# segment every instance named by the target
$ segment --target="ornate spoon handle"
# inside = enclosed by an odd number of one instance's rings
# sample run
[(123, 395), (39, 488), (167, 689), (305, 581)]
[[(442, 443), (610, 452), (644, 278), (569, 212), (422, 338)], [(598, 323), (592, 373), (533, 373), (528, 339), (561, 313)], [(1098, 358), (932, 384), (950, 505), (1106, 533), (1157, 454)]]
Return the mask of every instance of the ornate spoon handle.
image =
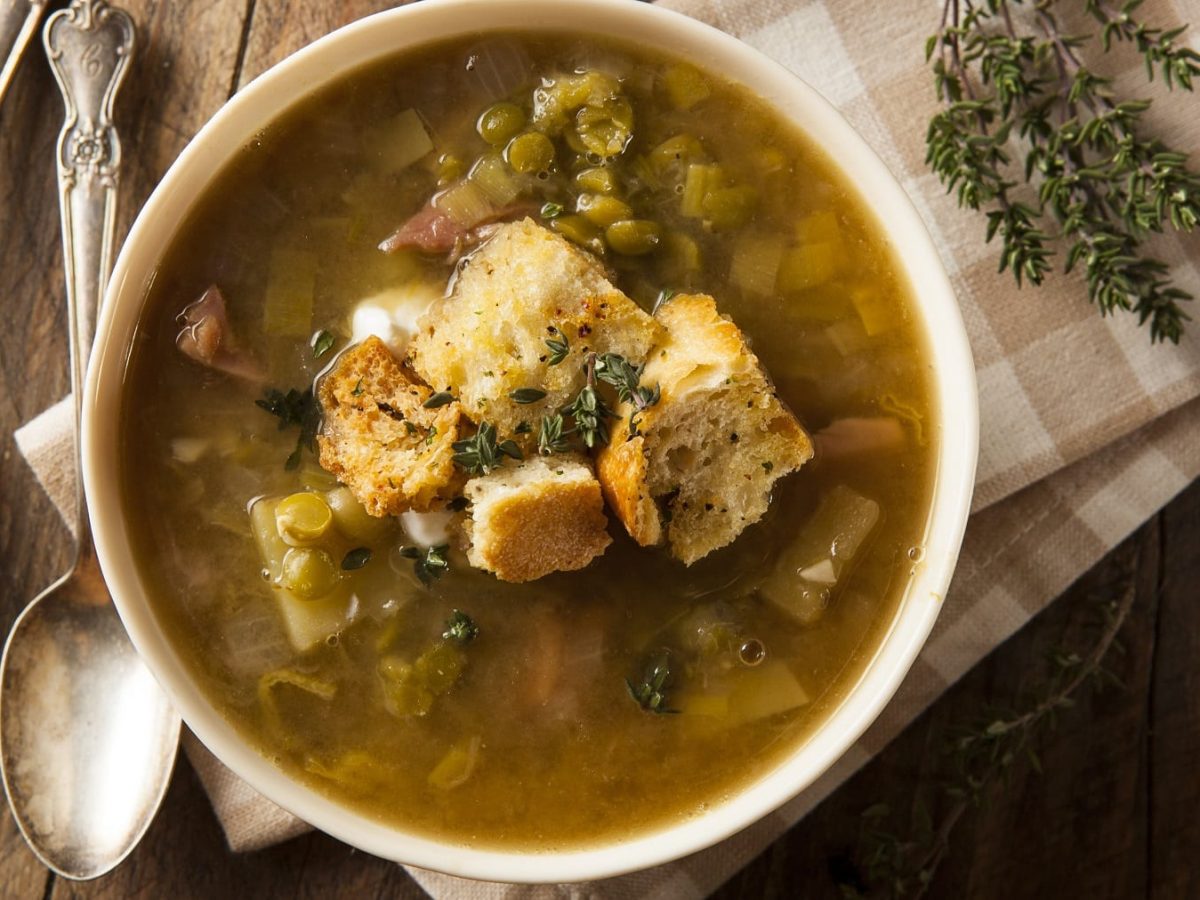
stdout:
[[(129, 15), (101, 0), (72, 0), (69, 7), (50, 16), (43, 31), (44, 46), (64, 100), (66, 118), (57, 143), (57, 163), (70, 339), (72, 386), (75, 402), (77, 436), (83, 382), (95, 332), (97, 312), (110, 271), (121, 147), (112, 119), (113, 100), (128, 67), (134, 44), (134, 25)], [(80, 493), (78, 532), (80, 550), (87, 553), (90, 541)]]
[(0, 103), (1, 103), (25, 49), (36, 29), (48, 0), (15, 0), (0, 7), (0, 60)]

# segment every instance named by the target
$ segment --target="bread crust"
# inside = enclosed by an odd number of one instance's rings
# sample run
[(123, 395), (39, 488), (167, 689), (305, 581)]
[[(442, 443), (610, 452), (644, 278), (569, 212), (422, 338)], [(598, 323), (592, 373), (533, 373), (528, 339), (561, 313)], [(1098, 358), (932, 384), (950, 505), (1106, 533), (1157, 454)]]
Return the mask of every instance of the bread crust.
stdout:
[(572, 571), (585, 567), (611, 544), (600, 486), (584, 458), (575, 456), (536, 457), (468, 481), (463, 493), (471, 502), (470, 515), (464, 527), (469, 540), (468, 558), (472, 565), (489, 571), (505, 582), (524, 582), (534, 580), (556, 571)]
[[(719, 314), (714, 299), (705, 295), (677, 295), (656, 312), (666, 335), (652, 350), (641, 379), (643, 385), (660, 387), (660, 400), (638, 416), (637, 434), (630, 434), (630, 404), (622, 404), (608, 444), (598, 455), (597, 469), (608, 502), (636, 541), (646, 546), (666, 539), (672, 554), (688, 565), (731, 541), (766, 512), (773, 483), (812, 458), (812, 441), (791, 412), (781, 403), (766, 373), (734, 322)], [(666, 523), (660, 505), (671, 511)]]
[(463, 421), (461, 406), (455, 401), (430, 410), (422, 406), (433, 392), (399, 364), (382, 341), (373, 336), (343, 352), (329, 372), (318, 383), (317, 394), (323, 416), (321, 433), (317, 437), (319, 462), (328, 472), (347, 485), (372, 516), (398, 515), (409, 510), (422, 512), (440, 508), (460, 490), (462, 480), (453, 463), (453, 442), (458, 439)]

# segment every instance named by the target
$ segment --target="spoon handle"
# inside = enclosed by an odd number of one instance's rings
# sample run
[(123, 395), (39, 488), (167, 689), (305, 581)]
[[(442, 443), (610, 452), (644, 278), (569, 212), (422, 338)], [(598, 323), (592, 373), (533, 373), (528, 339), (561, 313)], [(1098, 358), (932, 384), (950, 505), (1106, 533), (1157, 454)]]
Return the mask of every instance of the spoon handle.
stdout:
[[(111, 267), (121, 146), (112, 118), (113, 100), (128, 67), (134, 44), (134, 25), (129, 15), (101, 0), (72, 0), (70, 6), (49, 16), (43, 32), (44, 45), (65, 105), (65, 120), (57, 144), (57, 164), (71, 360), (71, 382), (74, 399), (77, 448), (83, 382), (93, 342), (98, 309)], [(81, 553), (90, 550), (89, 533), (80, 490), (77, 509), (77, 535)]]
[(34, 33), (47, 4), (48, 0), (18, 0), (6, 3), (0, 10), (0, 60), (0, 105), (15, 74), (17, 67), (26, 47)]

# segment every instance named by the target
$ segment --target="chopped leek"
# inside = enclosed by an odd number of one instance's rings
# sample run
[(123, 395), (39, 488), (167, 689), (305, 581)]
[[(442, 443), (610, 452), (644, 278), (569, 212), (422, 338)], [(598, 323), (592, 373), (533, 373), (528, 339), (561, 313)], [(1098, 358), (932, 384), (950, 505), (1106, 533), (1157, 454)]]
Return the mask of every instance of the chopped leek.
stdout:
[(433, 202), (436, 207), (464, 228), (469, 228), (491, 216), (494, 212), (493, 207), (484, 191), (472, 180), (463, 180), (436, 195)]
[(512, 202), (520, 192), (521, 186), (499, 155), (488, 154), (480, 158), (471, 169), (468, 180), (477, 187), (492, 204), (502, 207)]
[(698, 70), (686, 64), (678, 64), (670, 67), (662, 74), (662, 82), (668, 98), (674, 108), (680, 110), (688, 110), (709, 97), (711, 93), (711, 88), (703, 74)]
[(477, 766), (482, 740), (478, 734), (457, 743), (446, 753), (429, 774), (428, 781), (431, 786), (444, 790), (450, 790), (460, 786), (470, 778)]

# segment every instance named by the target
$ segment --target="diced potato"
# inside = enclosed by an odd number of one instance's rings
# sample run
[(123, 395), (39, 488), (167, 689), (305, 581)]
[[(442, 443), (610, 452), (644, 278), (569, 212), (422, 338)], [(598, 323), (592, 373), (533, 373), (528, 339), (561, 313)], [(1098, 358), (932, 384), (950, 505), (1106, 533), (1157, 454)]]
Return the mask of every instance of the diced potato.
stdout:
[(793, 293), (821, 286), (836, 278), (846, 270), (849, 261), (844, 244), (839, 241), (820, 241), (802, 244), (786, 252), (780, 265), (778, 287), (781, 292)]
[(850, 298), (868, 335), (873, 336), (886, 332), (898, 324), (902, 313), (902, 308), (893, 302), (876, 288), (856, 287), (850, 291)]
[(754, 721), (794, 709), (810, 702), (809, 696), (787, 664), (781, 659), (767, 661), (757, 668), (738, 672), (734, 685), (730, 692), (728, 724), (732, 726)]
[[(774, 567), (759, 584), (759, 593), (783, 612), (802, 624), (810, 624), (821, 616), (836, 585), (843, 583), (850, 567), (881, 517), (879, 504), (844, 485), (838, 485), (823, 496), (812, 516), (800, 530), (792, 544), (784, 549)], [(803, 572), (815, 570), (823, 576), (818, 581), (806, 580)], [(827, 560), (832, 567), (836, 582), (829, 583), (826, 568), (820, 565)]]
[(801, 244), (828, 241), (840, 243), (843, 239), (841, 228), (836, 215), (832, 210), (827, 210), (810, 214), (798, 220), (795, 231), (797, 242)]
[(374, 157), (380, 170), (391, 172), (399, 172), (419, 160), (435, 148), (419, 115), (413, 110), (409, 109), (402, 112), (391, 121), (385, 124), (374, 136)]

